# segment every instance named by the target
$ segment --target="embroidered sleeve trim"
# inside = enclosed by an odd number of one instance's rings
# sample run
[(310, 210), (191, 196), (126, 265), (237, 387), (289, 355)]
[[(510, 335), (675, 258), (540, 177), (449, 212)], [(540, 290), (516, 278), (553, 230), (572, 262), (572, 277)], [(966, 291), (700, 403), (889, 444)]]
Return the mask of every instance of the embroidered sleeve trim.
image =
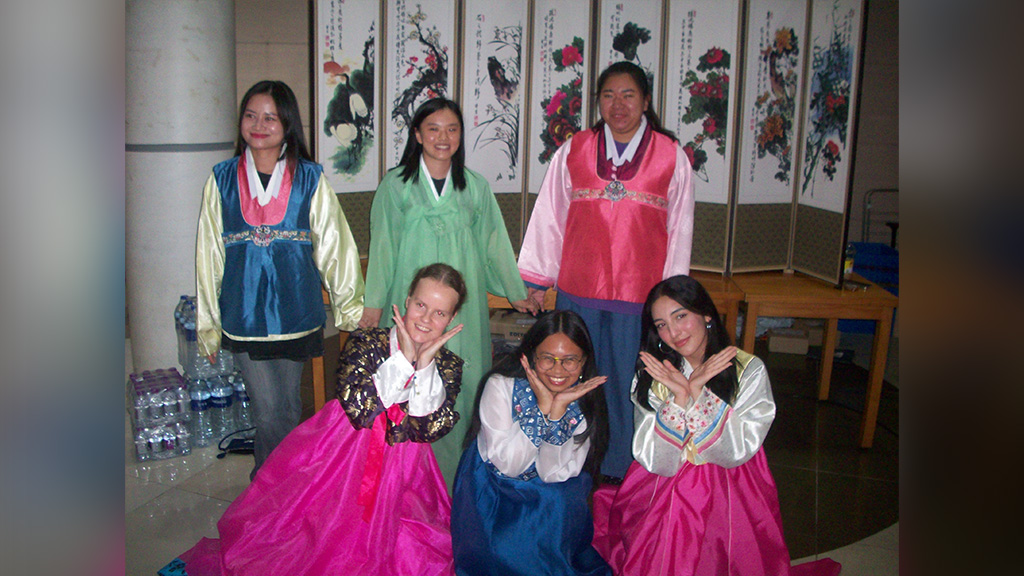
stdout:
[(695, 403), (685, 414), (688, 428), (694, 432), (693, 442), (698, 453), (702, 452), (715, 443), (722, 435), (726, 421), (731, 413), (732, 409), (727, 403), (714, 394), (705, 389)]
[(681, 448), (688, 442), (691, 436), (683, 409), (671, 402), (666, 402), (656, 413), (656, 422), (655, 431), (657, 435), (676, 447)]

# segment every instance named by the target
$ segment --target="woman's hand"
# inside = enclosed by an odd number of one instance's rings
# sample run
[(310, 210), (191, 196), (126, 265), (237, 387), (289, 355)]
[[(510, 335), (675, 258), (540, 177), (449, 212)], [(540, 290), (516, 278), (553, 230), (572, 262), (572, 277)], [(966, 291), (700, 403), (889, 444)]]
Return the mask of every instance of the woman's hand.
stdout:
[(689, 398), (697, 399), (701, 393), (706, 383), (712, 378), (726, 369), (736, 355), (738, 350), (735, 346), (730, 346), (715, 354), (694, 369), (688, 379), (668, 360), (659, 361), (649, 353), (641, 351), (640, 357), (648, 372), (653, 378), (666, 386), (674, 395), (673, 403), (682, 408), (687, 408)]
[(379, 324), (380, 319), (382, 315), (382, 308), (372, 308), (364, 307), (362, 315), (358, 323), (358, 327), (362, 329), (377, 327)]
[(594, 389), (606, 382), (608, 376), (597, 376), (586, 381), (577, 384), (559, 392), (554, 395), (551, 405), (551, 410), (547, 417), (553, 420), (560, 420), (564, 415), (568, 405), (582, 397)]
[(704, 385), (714, 377), (726, 369), (730, 365), (738, 350), (736, 346), (730, 346), (711, 356), (703, 363), (694, 369), (690, 376), (689, 381), (690, 393), (693, 398), (697, 398), (703, 389)]
[(399, 348), (408, 361), (416, 367), (418, 358), (418, 347), (412, 339), (404, 323), (404, 319), (401, 315), (397, 305), (393, 305), (393, 319), (397, 332), (397, 336)]
[(642, 351), (638, 355), (653, 379), (665, 385), (674, 395), (673, 402), (682, 408), (686, 409), (690, 395), (689, 382), (678, 369), (668, 359), (660, 361), (648, 352)]
[(397, 305), (393, 305), (393, 318), (398, 334), (399, 347), (404, 355), (415, 368), (420, 369), (430, 364), (434, 357), (444, 344), (462, 330), (463, 324), (458, 325), (432, 340), (418, 344), (414, 342), (406, 328), (403, 317), (401, 316)]
[(537, 310), (543, 310), (544, 299), (547, 289), (539, 289), (531, 287), (527, 287), (528, 291), (528, 295), (527, 300), (533, 300), (536, 304)]
[(528, 381), (536, 397), (538, 406), (543, 415), (547, 415), (550, 411), (553, 399), (553, 395), (541, 382), (536, 372), (531, 366), (524, 353), (520, 359), (526, 373)]
[(522, 313), (528, 313), (534, 316), (536, 316), (540, 308), (536, 301), (528, 297), (525, 300), (511, 301), (509, 302), (515, 310)]
[(422, 368), (430, 364), (441, 347), (462, 330), (464, 324), (460, 324), (441, 334), (438, 338), (421, 344), (418, 352), (419, 353), (417, 367)]

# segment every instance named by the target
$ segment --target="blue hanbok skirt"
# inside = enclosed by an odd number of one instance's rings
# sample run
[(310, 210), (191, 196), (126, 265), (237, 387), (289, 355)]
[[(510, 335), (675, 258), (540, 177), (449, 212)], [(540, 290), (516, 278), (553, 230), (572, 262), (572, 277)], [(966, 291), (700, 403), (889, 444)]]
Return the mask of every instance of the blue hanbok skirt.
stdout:
[(546, 483), (536, 476), (528, 480), (504, 476), (492, 465), (482, 461), (475, 441), (462, 455), (454, 483), (451, 527), (456, 573), (461, 576), (484, 575), (497, 576), (526, 575), (552, 575), (611, 576), (611, 569), (592, 546), (593, 532), (593, 518), (587, 502), (592, 480), (586, 472), (564, 482)]

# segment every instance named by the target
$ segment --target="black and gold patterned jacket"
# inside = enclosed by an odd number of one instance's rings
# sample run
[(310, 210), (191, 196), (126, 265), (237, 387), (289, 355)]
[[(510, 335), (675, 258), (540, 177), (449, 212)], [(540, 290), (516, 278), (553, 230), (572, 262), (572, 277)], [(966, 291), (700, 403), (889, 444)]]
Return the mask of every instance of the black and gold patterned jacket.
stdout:
[[(377, 394), (372, 378), (378, 367), (390, 357), (389, 329), (371, 328), (356, 330), (350, 334), (339, 359), (337, 397), (355, 428), (371, 428), (378, 416), (385, 410)], [(444, 384), (446, 395), (440, 407), (431, 414), (417, 417), (406, 414), (400, 423), (396, 424), (389, 419), (385, 439), (389, 446), (408, 441), (427, 443), (436, 441), (451, 431), (460, 416), (454, 407), (461, 383), (463, 360), (446, 348), (442, 348), (434, 358), (434, 363)], [(403, 403), (399, 406), (405, 411), (408, 403)]]

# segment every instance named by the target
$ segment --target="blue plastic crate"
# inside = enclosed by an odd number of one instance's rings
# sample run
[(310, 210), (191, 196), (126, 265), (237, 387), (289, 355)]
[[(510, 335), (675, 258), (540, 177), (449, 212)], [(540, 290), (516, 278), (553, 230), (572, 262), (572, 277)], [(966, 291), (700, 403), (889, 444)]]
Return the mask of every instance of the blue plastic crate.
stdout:
[[(856, 252), (854, 258), (854, 272), (885, 289), (894, 295), (898, 296), (899, 286), (899, 255), (898, 251), (885, 244), (879, 243), (853, 242)], [(847, 333), (858, 333), (867, 334), (874, 333), (875, 327), (875, 321), (867, 320), (840, 320), (838, 324), (839, 331)]]

